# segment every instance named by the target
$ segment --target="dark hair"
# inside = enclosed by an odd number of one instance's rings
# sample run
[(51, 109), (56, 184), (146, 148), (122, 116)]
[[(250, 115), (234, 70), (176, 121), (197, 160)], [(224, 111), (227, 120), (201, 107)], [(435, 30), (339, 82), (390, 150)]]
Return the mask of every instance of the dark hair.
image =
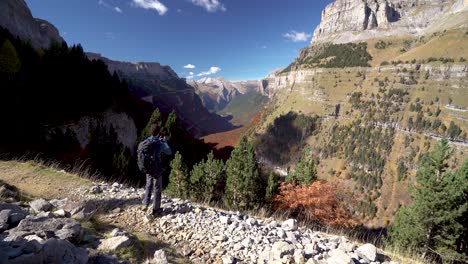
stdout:
[(150, 130), (151, 135), (156, 136), (158, 136), (159, 135), (161, 131), (158, 125), (156, 124), (152, 124)]

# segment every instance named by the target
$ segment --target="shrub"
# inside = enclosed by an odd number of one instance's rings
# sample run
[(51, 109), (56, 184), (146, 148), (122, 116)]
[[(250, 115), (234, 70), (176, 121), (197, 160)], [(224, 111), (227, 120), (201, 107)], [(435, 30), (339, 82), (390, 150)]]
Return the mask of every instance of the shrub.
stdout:
[(311, 184), (298, 186), (294, 183), (288, 184), (281, 184), (278, 195), (274, 199), (276, 208), (283, 210), (289, 210), (301, 218), (310, 220), (317, 224), (333, 226), (337, 227), (341, 226), (350, 227), (355, 225), (356, 223), (351, 214), (347, 209), (344, 202), (342, 194), (339, 193), (337, 188), (331, 183), (324, 181), (317, 181)]

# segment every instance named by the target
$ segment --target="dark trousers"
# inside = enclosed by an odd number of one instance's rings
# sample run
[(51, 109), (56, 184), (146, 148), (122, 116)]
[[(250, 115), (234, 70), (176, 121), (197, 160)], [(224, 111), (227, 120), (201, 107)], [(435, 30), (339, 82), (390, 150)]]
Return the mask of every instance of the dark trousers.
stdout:
[(162, 176), (153, 176), (149, 174), (146, 174), (146, 183), (145, 194), (144, 198), (143, 203), (145, 206), (149, 206), (152, 194), (154, 191), (153, 207), (153, 211), (160, 209), (161, 204), (162, 182)]

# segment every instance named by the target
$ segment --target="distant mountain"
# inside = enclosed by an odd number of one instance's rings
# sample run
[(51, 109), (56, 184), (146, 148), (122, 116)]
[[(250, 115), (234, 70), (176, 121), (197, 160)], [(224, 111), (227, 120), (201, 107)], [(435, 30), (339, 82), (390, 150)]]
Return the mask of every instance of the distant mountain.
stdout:
[(47, 21), (33, 17), (25, 1), (23, 0), (0, 0), (0, 25), (10, 31), (14, 35), (24, 40), (29, 40), (34, 48), (49, 48), (54, 41), (60, 43), (64, 40), (60, 35), (58, 29), (53, 25)]
[(222, 77), (216, 78), (208, 78), (210, 77), (188, 82), (195, 90), (202, 100), (202, 101), (206, 108), (213, 112), (221, 111), (236, 97), (249, 93), (256, 93), (263, 94), (262, 86), (262, 82), (257, 80), (245, 81), (229, 81)]
[(195, 136), (199, 137), (205, 135), (224, 131), (234, 128), (227, 119), (210, 112), (203, 106), (202, 102), (192, 86), (188, 85), (184, 79), (179, 78), (177, 74), (168, 66), (163, 66), (158, 63), (148, 63), (144, 62), (138, 63), (115, 61), (104, 57), (96, 53), (87, 53), (88, 58), (92, 59), (101, 60), (105, 62), (111, 72), (116, 72), (122, 78), (128, 81), (130, 90), (145, 100), (151, 103), (165, 113), (168, 113), (174, 110), (184, 126)]

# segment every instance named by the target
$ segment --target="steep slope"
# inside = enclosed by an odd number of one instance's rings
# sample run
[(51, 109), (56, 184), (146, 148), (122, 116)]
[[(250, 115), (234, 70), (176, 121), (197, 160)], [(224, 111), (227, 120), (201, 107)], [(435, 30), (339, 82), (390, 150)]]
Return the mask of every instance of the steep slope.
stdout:
[(0, 3), (0, 25), (10, 31), (14, 35), (22, 39), (30, 41), (35, 48), (49, 48), (54, 41), (61, 43), (63, 40), (59, 33), (58, 29), (53, 25), (46, 21), (41, 19), (34, 18), (31, 13), (25, 1), (23, 0), (2, 0)]
[(330, 42), (339, 43), (345, 43), (353, 41), (361, 41), (377, 37), (390, 36), (421, 35), (427, 34), (431, 30), (442, 30), (463, 24), (463, 17), (459, 17), (460, 23), (453, 24), (453, 20), (450, 24), (445, 25), (438, 23), (441, 21), (446, 21), (450, 18), (466, 10), (467, 4), (465, 0), (423, 0), (415, 1), (393, 0), (381, 0), (377, 1), (373, 0), (358, 1), (352, 0), (339, 0), (328, 5), (322, 13), (322, 19), (320, 25), (316, 28), (312, 41), (313, 44)]
[(192, 87), (185, 82), (185, 80), (179, 78), (175, 72), (168, 66), (163, 66), (158, 63), (137, 63), (114, 61), (95, 53), (87, 53), (88, 58), (104, 61), (111, 72), (116, 72), (122, 78), (128, 81), (130, 90), (136, 94), (160, 109), (163, 113), (168, 113), (174, 110), (184, 126), (190, 132), (196, 137), (228, 130), (233, 127), (227, 120), (215, 114), (210, 113), (203, 105), (200, 99)]
[[(319, 160), (318, 174), (322, 178), (333, 178), (342, 181), (357, 198), (356, 212), (368, 226), (385, 226), (392, 220), (395, 212), (401, 205), (410, 202), (407, 187), (413, 181), (417, 162), (440, 138), (448, 137), (456, 151), (451, 163), (459, 163), (468, 157), (468, 62), (468, 48), (465, 44), (468, 40), (468, 11), (460, 7), (467, 1), (418, 1), (408, 6), (407, 1), (348, 1), (336, 0), (323, 12), (322, 23), (317, 29), (312, 45), (303, 49), (295, 61), (287, 68), (268, 81), (271, 101), (255, 133), (267, 136), (276, 119), (291, 112), (320, 117), (319, 126), (311, 136), (303, 139), (301, 148), (297, 149), (290, 148), (289, 162), (279, 168), (273, 157), (263, 156), (262, 160), (274, 169), (285, 171), (296, 162), (301, 149), (308, 145)], [(400, 16), (397, 22), (388, 21), (386, 29), (383, 25), (369, 28), (362, 26), (362, 15), (352, 15), (354, 11), (378, 6), (383, 3), (393, 6)], [(420, 16), (424, 17), (434, 14), (429, 23), (418, 24)], [(410, 20), (419, 28), (404, 30)], [(403, 36), (393, 34), (399, 30), (406, 31)], [(282, 135), (287, 136), (292, 131), (282, 131)], [(351, 41), (367, 40), (361, 44)], [(431, 13), (437, 9), (438, 14)]]

